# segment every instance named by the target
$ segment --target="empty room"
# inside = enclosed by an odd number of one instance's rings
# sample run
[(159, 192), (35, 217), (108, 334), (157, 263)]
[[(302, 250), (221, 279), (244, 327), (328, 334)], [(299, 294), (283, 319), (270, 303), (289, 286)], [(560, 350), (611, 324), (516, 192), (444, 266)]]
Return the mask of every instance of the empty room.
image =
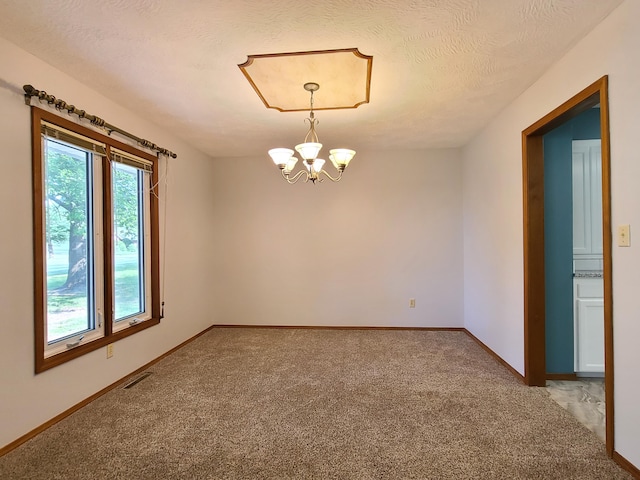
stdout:
[(634, 223), (640, 224), (640, 163), (630, 143), (639, 135), (640, 5), (636, 0), (406, 0), (302, 1), (0, 0), (0, 220), (0, 386), (0, 479), (185, 478), (640, 479), (640, 351), (633, 342), (640, 337), (638, 307), (640, 253), (635, 253)]

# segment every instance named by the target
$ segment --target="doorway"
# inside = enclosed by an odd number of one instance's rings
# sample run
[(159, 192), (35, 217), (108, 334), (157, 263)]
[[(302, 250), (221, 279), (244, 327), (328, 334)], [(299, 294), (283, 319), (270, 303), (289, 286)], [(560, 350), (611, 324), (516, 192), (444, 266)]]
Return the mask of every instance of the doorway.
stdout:
[(612, 286), (610, 178), (610, 152), (608, 98), (608, 77), (604, 76), (539, 120), (522, 132), (523, 153), (524, 293), (525, 382), (529, 386), (545, 386), (547, 380), (545, 334), (545, 305), (544, 196), (544, 159), (543, 136), (549, 132), (596, 105), (600, 104), (601, 155), (602, 161), (602, 208), (603, 250), (605, 382), (606, 451), (613, 456), (613, 363)]

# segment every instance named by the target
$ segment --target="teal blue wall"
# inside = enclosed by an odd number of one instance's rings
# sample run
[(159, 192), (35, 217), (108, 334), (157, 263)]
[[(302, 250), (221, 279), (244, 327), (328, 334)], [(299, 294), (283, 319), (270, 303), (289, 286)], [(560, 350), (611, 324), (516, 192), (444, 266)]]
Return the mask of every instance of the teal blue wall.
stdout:
[(577, 117), (555, 129), (544, 136), (544, 175), (545, 225), (545, 250), (546, 350), (546, 373), (574, 373), (573, 352), (573, 287), (572, 268), (573, 252), (572, 223), (572, 140), (600, 139), (600, 109), (590, 109)]

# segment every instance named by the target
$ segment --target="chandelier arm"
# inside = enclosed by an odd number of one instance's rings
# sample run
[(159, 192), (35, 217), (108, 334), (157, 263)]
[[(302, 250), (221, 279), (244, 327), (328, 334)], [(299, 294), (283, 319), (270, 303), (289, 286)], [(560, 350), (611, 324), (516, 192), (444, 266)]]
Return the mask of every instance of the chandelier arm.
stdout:
[(298, 172), (292, 177), (284, 173), (284, 170), (282, 170), (282, 175), (289, 184), (295, 184), (302, 176), (306, 174), (307, 178), (305, 180), (305, 184), (308, 180), (308, 173), (303, 170), (302, 170)]
[(319, 175), (321, 173), (325, 175), (327, 177), (333, 182), (337, 182), (341, 180), (343, 171), (339, 171), (338, 173), (338, 176), (334, 178), (328, 172), (323, 169), (319, 172), (318, 171)]

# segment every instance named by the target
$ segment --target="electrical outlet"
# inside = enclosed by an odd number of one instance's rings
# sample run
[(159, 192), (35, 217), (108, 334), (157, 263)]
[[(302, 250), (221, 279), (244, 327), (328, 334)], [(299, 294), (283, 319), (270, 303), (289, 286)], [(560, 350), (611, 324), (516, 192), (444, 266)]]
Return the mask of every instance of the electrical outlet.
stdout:
[(411, 298), (409, 301), (409, 307), (411, 308), (415, 308), (415, 298)]
[(107, 347), (107, 358), (111, 358), (113, 355), (113, 344), (108, 344)]

